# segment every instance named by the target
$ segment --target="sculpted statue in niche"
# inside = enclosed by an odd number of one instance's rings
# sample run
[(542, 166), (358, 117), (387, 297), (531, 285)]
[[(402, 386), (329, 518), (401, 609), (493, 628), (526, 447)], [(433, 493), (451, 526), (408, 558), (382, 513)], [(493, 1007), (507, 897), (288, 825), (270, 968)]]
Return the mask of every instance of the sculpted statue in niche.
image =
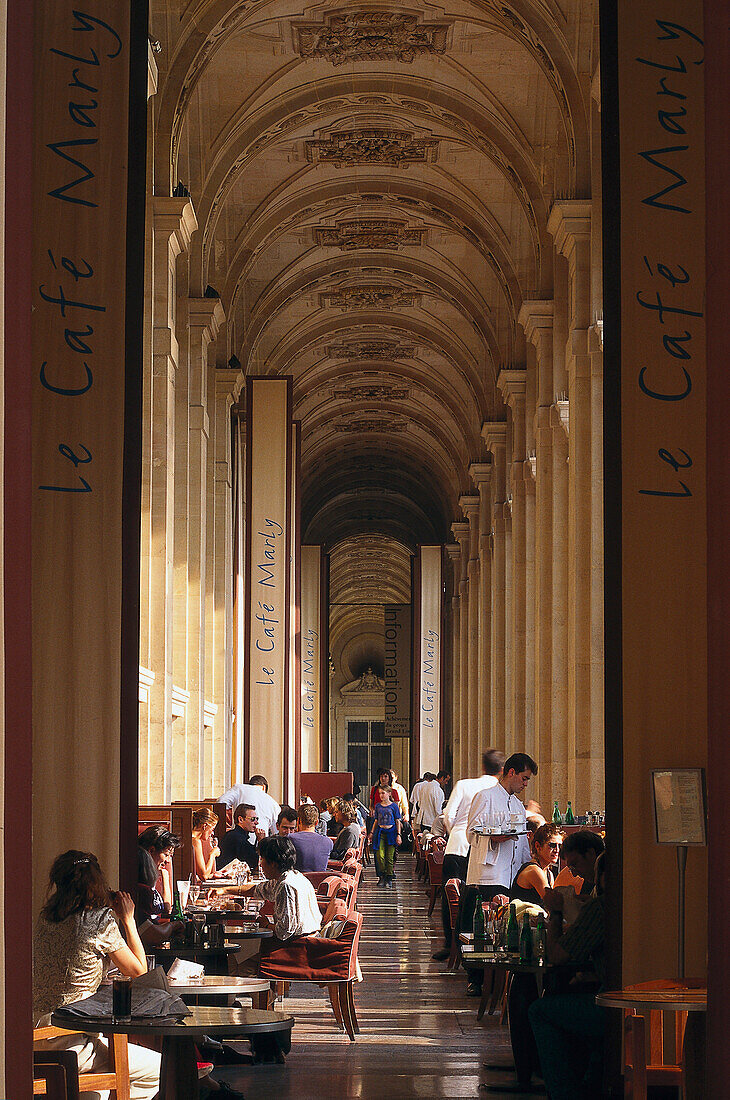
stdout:
[(362, 129), (336, 132), (325, 139), (313, 139), (305, 143), (307, 161), (331, 163), (336, 167), (350, 167), (362, 164), (377, 164), (395, 167), (406, 167), (411, 163), (426, 163), (434, 160), (438, 149), (438, 140), (433, 138), (418, 138), (411, 132), (381, 129)]
[(450, 23), (419, 23), (417, 16), (384, 11), (346, 11), (329, 14), (324, 24), (304, 23), (293, 23), (296, 49), (302, 59), (322, 59), (338, 66), (355, 61), (387, 60), (410, 64), (419, 56), (444, 54)]
[(349, 694), (382, 693), (385, 688), (385, 681), (375, 673), (370, 665), (365, 672), (357, 679), (343, 686), (340, 690), (342, 695)]

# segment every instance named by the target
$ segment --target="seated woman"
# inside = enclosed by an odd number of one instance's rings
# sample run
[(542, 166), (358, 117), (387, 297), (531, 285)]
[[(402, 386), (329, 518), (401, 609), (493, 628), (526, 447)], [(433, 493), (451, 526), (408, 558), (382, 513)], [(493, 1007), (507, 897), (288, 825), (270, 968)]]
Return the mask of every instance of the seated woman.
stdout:
[(261, 840), (259, 844), (259, 855), (260, 867), (267, 879), (263, 883), (242, 885), (241, 892), (251, 892), (253, 896), (272, 903), (274, 912), (273, 926), (274, 936), (283, 941), (298, 936), (308, 935), (318, 931), (321, 926), (321, 915), (313, 886), (303, 874), (295, 870), (296, 850), (289, 837), (273, 836)]
[[(112, 963), (123, 973), (133, 978), (146, 972), (145, 952), (135, 926), (133, 901), (128, 893), (112, 895), (96, 857), (88, 852), (70, 850), (57, 857), (51, 868), (48, 895), (37, 922), (34, 934), (33, 1013), (35, 1026), (47, 1026), (56, 1008), (82, 1000), (96, 992)], [(76, 1050), (80, 1073), (104, 1072), (110, 1069), (108, 1043), (99, 1036), (74, 1033), (47, 1040), (47, 1048)], [(159, 1086), (160, 1054), (130, 1043), (129, 1053), (130, 1097), (134, 1100), (151, 1100)], [(126, 944), (114, 914), (126, 935)]]
[(359, 849), (361, 838), (361, 829), (357, 821), (357, 816), (353, 807), (341, 801), (335, 812), (337, 820), (341, 827), (334, 843), (330, 858), (334, 860), (344, 861), (345, 854), (349, 848)]
[(155, 888), (162, 902), (162, 912), (168, 915), (171, 913), (173, 901), (172, 880), (172, 861), (174, 852), (181, 844), (179, 837), (171, 832), (162, 824), (148, 826), (138, 837), (138, 845), (149, 853), (158, 872), (158, 877)]
[(202, 807), (194, 812), (192, 818), (192, 842), (194, 874), (199, 882), (205, 882), (216, 874), (216, 859), (220, 854), (220, 849), (214, 831), (218, 821), (217, 815), (208, 807)]
[(156, 888), (158, 877), (158, 870), (150, 854), (143, 847), (138, 847), (138, 866), (137, 897), (135, 911), (135, 918), (140, 938), (145, 945), (156, 946), (168, 941), (173, 936), (182, 931), (185, 923), (178, 921), (170, 921), (166, 919), (169, 914), (165, 912), (163, 899)]
[(563, 833), (558, 826), (549, 823), (541, 826), (536, 830), (531, 839), (533, 859), (522, 865), (515, 876), (510, 892), (510, 900), (520, 900), (540, 906), (546, 889), (552, 888), (554, 881), (554, 868), (558, 864), (563, 837)]

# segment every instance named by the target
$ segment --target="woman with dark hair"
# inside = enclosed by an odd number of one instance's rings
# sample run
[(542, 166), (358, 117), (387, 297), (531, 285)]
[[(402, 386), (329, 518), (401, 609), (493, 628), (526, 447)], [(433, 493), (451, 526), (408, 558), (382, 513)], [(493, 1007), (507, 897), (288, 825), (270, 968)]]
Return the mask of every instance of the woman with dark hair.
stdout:
[(138, 845), (149, 853), (157, 869), (157, 881), (155, 885), (163, 903), (163, 912), (169, 914), (172, 909), (173, 900), (172, 879), (172, 860), (174, 852), (181, 844), (180, 838), (171, 832), (162, 824), (148, 826), (138, 837)]
[(307, 878), (295, 869), (296, 859), (296, 848), (288, 837), (274, 836), (265, 838), (259, 842), (259, 862), (266, 881), (260, 884), (251, 884), (240, 887), (242, 892), (250, 892), (256, 897), (272, 903), (274, 910), (274, 935), (281, 940), (287, 940), (293, 937), (312, 934), (321, 928), (321, 915), (313, 886)]
[(538, 828), (531, 837), (531, 846), (533, 857), (530, 861), (522, 864), (515, 876), (509, 894), (511, 900), (520, 900), (537, 905), (541, 905), (545, 890), (554, 887), (554, 869), (559, 862), (561, 846), (563, 841), (563, 833), (556, 824), (546, 823)]
[(164, 918), (169, 915), (165, 912), (164, 902), (156, 887), (158, 879), (158, 870), (154, 861), (146, 849), (138, 846), (138, 863), (137, 896), (135, 911), (135, 918), (140, 938), (145, 945), (156, 946), (165, 942), (184, 928), (184, 924), (178, 921), (172, 922)]
[[(133, 900), (127, 892), (112, 894), (97, 860), (92, 853), (70, 850), (58, 856), (51, 867), (47, 900), (40, 913), (34, 932), (33, 1009), (35, 1026), (45, 1026), (56, 1009), (95, 994), (112, 963), (125, 975), (135, 977), (146, 972), (145, 952), (135, 925)], [(159, 1053), (129, 1044), (130, 1097), (134, 1100), (151, 1100), (159, 1086), (160, 1057)], [(92, 1035), (71, 1034), (47, 1041), (52, 1048), (76, 1050), (80, 1073), (103, 1072), (109, 1069), (108, 1047), (105, 1039)]]

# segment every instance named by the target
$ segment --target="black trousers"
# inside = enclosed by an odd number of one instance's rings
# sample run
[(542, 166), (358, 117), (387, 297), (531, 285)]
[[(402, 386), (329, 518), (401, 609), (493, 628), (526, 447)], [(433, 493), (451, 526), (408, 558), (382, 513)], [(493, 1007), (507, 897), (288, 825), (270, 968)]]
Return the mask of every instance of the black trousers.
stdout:
[[(477, 900), (483, 901), (490, 901), (498, 894), (509, 895), (509, 889), (501, 885), (481, 885), (479, 886), (467, 886), (462, 895), (459, 918), (459, 932), (472, 931), (474, 912), (476, 908)], [(481, 986), (483, 979), (483, 969), (470, 967), (465, 959), (464, 967), (472, 984)]]
[[(444, 884), (451, 878), (458, 878), (463, 885), (466, 878), (468, 857), (451, 854), (444, 855), (442, 874)], [(444, 891), (442, 891), (441, 904), (442, 921), (444, 933), (445, 949), (451, 950), (452, 932), (449, 905)]]
[(520, 1085), (528, 1085), (534, 1073), (540, 1073), (540, 1065), (537, 1047), (528, 1014), (530, 1005), (538, 999), (537, 983), (534, 974), (513, 973), (508, 999), (508, 1014), (511, 1043), (518, 1081)]

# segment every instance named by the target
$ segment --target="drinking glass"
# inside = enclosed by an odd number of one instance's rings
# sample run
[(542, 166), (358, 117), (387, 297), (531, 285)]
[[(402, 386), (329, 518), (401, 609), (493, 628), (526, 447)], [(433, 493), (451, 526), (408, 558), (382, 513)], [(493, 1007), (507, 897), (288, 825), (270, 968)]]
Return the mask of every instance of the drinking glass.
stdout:
[(200, 886), (191, 884), (189, 892), (189, 900), (192, 906), (196, 904), (200, 895)]

